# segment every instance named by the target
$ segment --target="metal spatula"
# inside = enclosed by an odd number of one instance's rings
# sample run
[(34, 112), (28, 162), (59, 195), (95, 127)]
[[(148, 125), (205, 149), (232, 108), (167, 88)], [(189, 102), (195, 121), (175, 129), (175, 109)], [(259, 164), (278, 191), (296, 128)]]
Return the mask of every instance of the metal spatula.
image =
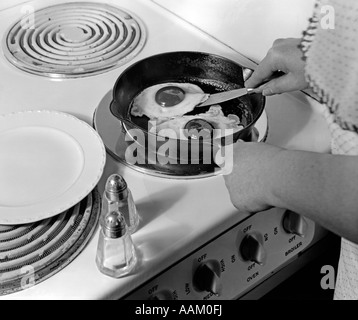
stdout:
[(208, 99), (206, 100), (202, 103), (198, 105), (197, 106), (197, 107), (201, 107), (218, 104), (223, 102), (243, 96), (254, 92), (254, 89), (250, 88), (239, 88), (241, 89), (237, 89), (231, 90), (209, 95)]

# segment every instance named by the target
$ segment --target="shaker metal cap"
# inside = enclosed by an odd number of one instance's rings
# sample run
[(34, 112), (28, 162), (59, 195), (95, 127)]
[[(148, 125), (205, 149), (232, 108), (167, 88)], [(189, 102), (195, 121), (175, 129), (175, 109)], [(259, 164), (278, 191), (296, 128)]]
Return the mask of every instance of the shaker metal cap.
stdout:
[(106, 187), (106, 191), (109, 192), (114, 193), (118, 193), (124, 191), (126, 188), (127, 190), (127, 184), (125, 180), (121, 175), (117, 174), (112, 174), (107, 180)]
[(125, 220), (123, 216), (120, 212), (116, 211), (113, 211), (106, 215), (104, 219), (103, 231), (106, 236), (113, 239), (119, 238), (125, 235), (127, 231), (127, 226)]

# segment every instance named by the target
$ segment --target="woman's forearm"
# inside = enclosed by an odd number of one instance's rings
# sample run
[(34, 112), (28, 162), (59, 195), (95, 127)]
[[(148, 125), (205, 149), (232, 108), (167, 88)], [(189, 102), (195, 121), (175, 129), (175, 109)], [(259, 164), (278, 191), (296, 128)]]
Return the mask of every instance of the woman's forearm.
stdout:
[(284, 150), (276, 157), (273, 170), (276, 174), (270, 178), (272, 179), (272, 205), (292, 210), (314, 220), (330, 230), (354, 242), (358, 243), (358, 157), (321, 154), (309, 152)]

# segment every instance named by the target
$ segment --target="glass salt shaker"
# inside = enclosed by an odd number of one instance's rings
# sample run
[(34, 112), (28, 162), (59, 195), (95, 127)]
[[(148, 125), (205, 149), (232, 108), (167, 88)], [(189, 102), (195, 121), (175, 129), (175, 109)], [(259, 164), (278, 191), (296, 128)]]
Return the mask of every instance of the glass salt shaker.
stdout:
[(138, 226), (139, 222), (139, 218), (135, 203), (133, 199), (132, 193), (127, 184), (125, 180), (121, 175), (117, 174), (112, 174), (107, 180), (102, 200), (102, 206), (101, 225), (103, 222), (103, 218), (106, 214), (110, 212), (119, 210), (123, 215), (125, 219), (128, 229), (131, 234), (135, 232)]
[(103, 224), (101, 227), (97, 250), (96, 262), (98, 269), (104, 274), (116, 278), (122, 277), (132, 271), (136, 264), (137, 260), (135, 248), (130, 234), (128, 231), (124, 216), (118, 211), (114, 211), (107, 214), (104, 218)]

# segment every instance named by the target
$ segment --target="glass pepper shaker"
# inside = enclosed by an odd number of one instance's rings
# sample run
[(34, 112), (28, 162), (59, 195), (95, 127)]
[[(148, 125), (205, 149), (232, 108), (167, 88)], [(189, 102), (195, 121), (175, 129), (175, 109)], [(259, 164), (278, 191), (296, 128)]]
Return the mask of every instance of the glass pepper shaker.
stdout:
[(101, 227), (97, 250), (96, 262), (98, 269), (104, 274), (116, 278), (122, 277), (132, 271), (136, 264), (137, 260), (135, 248), (130, 234), (128, 231), (124, 216), (118, 211), (114, 211), (107, 214), (104, 218), (103, 224)]
[(125, 219), (128, 229), (131, 234), (135, 232), (138, 226), (139, 222), (139, 218), (135, 203), (133, 199), (132, 193), (127, 184), (125, 180), (121, 175), (117, 174), (112, 174), (107, 180), (102, 200), (102, 208), (101, 225), (103, 222), (103, 217), (109, 212), (119, 210), (123, 215)]

